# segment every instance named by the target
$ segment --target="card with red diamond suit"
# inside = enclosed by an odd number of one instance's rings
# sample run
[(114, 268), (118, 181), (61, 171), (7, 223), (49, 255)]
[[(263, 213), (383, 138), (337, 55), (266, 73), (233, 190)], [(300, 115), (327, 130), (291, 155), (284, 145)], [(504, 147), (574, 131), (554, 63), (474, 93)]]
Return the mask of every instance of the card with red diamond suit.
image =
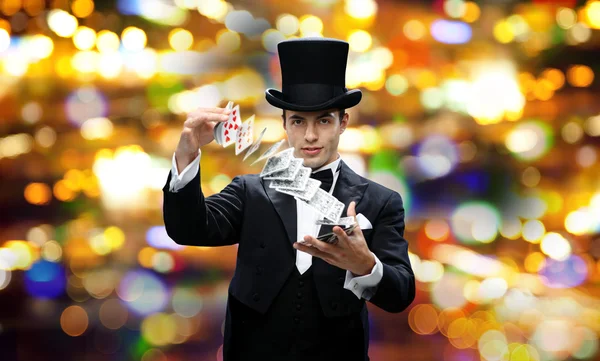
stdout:
[(238, 155), (246, 149), (252, 144), (253, 140), (253, 133), (254, 121), (255, 115), (253, 115), (247, 119), (238, 130), (236, 137), (236, 143), (235, 150), (236, 156)]
[(236, 143), (236, 135), (239, 129), (242, 125), (239, 108), (239, 105), (235, 105), (230, 114), (227, 122), (222, 126), (221, 131), (221, 135), (220, 139), (222, 143), (223, 147), (227, 147), (232, 144)]

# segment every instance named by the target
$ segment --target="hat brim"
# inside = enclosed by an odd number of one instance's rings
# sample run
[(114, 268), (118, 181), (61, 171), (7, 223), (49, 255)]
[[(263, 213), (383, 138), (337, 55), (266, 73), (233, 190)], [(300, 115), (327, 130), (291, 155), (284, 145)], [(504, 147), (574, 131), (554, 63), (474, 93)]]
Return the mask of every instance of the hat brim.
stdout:
[(265, 91), (266, 100), (275, 107), (282, 109), (297, 111), (315, 111), (333, 108), (344, 109), (350, 108), (358, 104), (362, 98), (362, 93), (360, 89), (354, 89), (340, 95), (320, 104), (308, 105), (302, 105), (291, 103), (284, 101), (282, 92), (275, 89), (270, 88)]

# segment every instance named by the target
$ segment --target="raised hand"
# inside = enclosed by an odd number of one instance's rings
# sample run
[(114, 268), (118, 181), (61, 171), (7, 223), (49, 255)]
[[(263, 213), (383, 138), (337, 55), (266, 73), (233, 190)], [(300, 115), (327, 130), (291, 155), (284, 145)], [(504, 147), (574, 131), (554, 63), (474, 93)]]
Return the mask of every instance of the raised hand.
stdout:
[(213, 130), (217, 122), (224, 122), (228, 120), (230, 111), (224, 108), (199, 108), (194, 111), (190, 112), (184, 124), (183, 128), (175, 154), (178, 168), (180, 172), (197, 157), (199, 148), (211, 142), (214, 138)]

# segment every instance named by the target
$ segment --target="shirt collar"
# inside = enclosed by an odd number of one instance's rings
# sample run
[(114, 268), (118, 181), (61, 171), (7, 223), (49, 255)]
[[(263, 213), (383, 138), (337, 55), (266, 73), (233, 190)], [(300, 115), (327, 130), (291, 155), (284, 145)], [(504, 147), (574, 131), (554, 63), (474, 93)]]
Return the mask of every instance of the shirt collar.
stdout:
[(315, 170), (311, 173), (314, 173), (328, 169), (331, 169), (332, 173), (334, 173), (335, 174), (338, 168), (338, 166), (341, 160), (341, 157), (338, 152), (338, 156), (336, 160)]

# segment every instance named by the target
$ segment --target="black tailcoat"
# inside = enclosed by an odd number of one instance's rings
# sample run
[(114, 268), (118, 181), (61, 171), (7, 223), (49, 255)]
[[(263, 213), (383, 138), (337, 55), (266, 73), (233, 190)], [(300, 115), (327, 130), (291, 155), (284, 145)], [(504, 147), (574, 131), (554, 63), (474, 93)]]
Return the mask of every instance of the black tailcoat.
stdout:
[[(235, 301), (261, 315), (265, 315), (295, 270), (296, 252), (292, 245), (297, 239), (297, 219), (296, 200), (291, 196), (278, 192), (256, 175), (237, 176), (221, 192), (205, 198), (200, 188), (200, 171), (191, 182), (177, 192), (169, 192), (170, 174), (163, 190), (164, 194), (163, 215), (167, 233), (177, 244), (201, 246), (221, 246), (238, 244), (238, 252), (235, 272), (229, 288), (229, 307), (234, 296)], [(415, 294), (415, 282), (408, 255), (408, 244), (404, 237), (404, 209), (401, 196), (396, 192), (358, 175), (342, 161), (342, 167), (332, 195), (345, 204), (344, 216), (351, 201), (356, 201), (356, 214), (362, 213), (372, 224), (372, 229), (362, 230), (369, 248), (383, 264), (383, 276), (370, 302), (387, 312), (401, 312), (413, 301)], [(350, 291), (343, 288), (346, 271), (313, 256), (311, 269), (316, 297), (322, 313), (327, 319), (340, 318), (356, 315), (360, 318), (365, 335), (363, 349), (368, 349), (368, 329), (365, 300), (359, 299)], [(224, 345), (224, 353), (228, 354), (231, 344), (231, 310), (228, 306)]]

